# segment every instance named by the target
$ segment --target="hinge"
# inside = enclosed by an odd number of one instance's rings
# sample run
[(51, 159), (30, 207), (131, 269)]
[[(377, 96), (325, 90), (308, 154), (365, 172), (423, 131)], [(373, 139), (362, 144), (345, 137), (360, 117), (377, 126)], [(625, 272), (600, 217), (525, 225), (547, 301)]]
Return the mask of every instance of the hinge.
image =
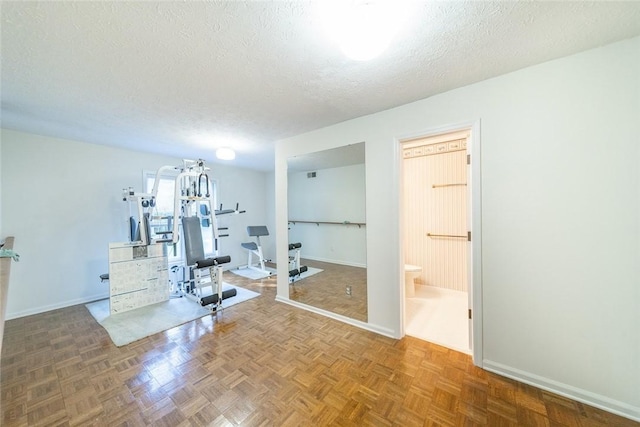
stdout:
[(472, 310), (470, 309), (468, 309), (468, 318), (471, 319), (472, 319)]
[(467, 236), (468, 241), (470, 242), (471, 240), (471, 231), (468, 231)]
[(470, 165), (471, 163), (471, 158), (470, 154), (467, 154), (467, 165)]

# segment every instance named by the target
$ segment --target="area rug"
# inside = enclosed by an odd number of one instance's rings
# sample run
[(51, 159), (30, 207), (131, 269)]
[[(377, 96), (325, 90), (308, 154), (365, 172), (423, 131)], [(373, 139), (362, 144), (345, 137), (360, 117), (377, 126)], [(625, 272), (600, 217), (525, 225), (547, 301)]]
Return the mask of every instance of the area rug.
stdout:
[(308, 270), (305, 272), (296, 277), (294, 283), (304, 279), (308, 277), (319, 273), (323, 271), (324, 270), (312, 267), (308, 267)]
[(227, 270), (232, 273), (249, 279), (256, 280), (262, 279), (276, 275), (276, 270), (267, 266), (266, 269), (270, 274), (255, 270), (255, 269), (244, 267), (234, 268), (236, 269)]
[[(126, 312), (110, 315), (108, 298), (87, 304), (87, 308), (99, 324), (105, 328), (115, 345), (120, 347), (151, 335), (167, 330), (185, 323), (211, 314), (211, 310), (187, 298), (173, 298), (164, 302), (143, 307)], [(235, 288), (237, 292), (236, 296), (223, 300), (223, 307), (226, 308), (256, 297), (261, 294), (246, 289), (225, 284), (223, 289)]]
[[(276, 269), (268, 267), (265, 269), (271, 273), (268, 275), (264, 273), (246, 267), (244, 268), (240, 268), (229, 270), (229, 272), (249, 279), (256, 280), (264, 279), (268, 277), (276, 277)], [(315, 274), (322, 272), (324, 270), (318, 268), (308, 267), (307, 271), (296, 277), (295, 281), (298, 281)]]

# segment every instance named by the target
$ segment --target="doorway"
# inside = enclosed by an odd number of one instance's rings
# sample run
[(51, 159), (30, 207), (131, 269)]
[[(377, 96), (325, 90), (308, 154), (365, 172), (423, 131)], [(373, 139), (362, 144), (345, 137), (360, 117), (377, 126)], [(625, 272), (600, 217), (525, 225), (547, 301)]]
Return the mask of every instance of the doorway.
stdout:
[(474, 335), (472, 314), (479, 286), (474, 287), (474, 278), (479, 279), (479, 259), (474, 259), (474, 253), (480, 254), (472, 246), (471, 232), (475, 222), (479, 228), (479, 219), (474, 221), (472, 214), (474, 204), (472, 187), (474, 172), (470, 166), (472, 143), (478, 140), (471, 137), (474, 125), (400, 140), (401, 162), (400, 173), (401, 249), (405, 271), (403, 286), (403, 329), (405, 334), (465, 353), (474, 355), (474, 361), (481, 360), (479, 348), (474, 348), (473, 342), (480, 337)]

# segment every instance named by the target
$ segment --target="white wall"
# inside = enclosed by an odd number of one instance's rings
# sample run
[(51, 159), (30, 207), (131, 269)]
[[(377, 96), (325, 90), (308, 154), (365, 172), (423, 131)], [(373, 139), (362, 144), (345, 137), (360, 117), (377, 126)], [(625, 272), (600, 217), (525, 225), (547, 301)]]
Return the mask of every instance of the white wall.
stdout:
[[(337, 222), (366, 223), (365, 206), (365, 165), (361, 164), (350, 166), (317, 170), (315, 178), (307, 178), (307, 172), (293, 172), (288, 174), (288, 220)], [(303, 246), (301, 250), (302, 258), (360, 267), (366, 266), (366, 230), (365, 226), (349, 225), (295, 223), (289, 225), (289, 243), (301, 242)]]
[[(400, 294), (400, 242), (398, 193), (399, 147), (395, 139), (455, 124), (481, 120), (483, 346), (484, 367), (640, 420), (640, 177), (637, 164), (640, 159), (640, 38), (635, 38), (478, 83), (417, 102), (280, 141), (276, 150), (277, 240), (286, 240), (287, 185), (286, 180), (286, 157), (366, 140), (367, 236), (369, 327), (398, 337), (401, 331)], [(279, 274), (278, 299), (287, 300), (287, 283)]]
[(261, 225), (266, 225), (270, 233), (270, 236), (261, 238), (261, 244), (263, 247), (263, 255), (265, 259), (271, 260), (277, 263), (276, 242), (275, 207), (276, 200), (275, 195), (275, 172), (270, 172), (265, 174), (264, 188), (265, 202), (265, 208), (266, 212), (265, 216), (266, 220)]
[(2, 181), (1, 183), (2, 175), (2, 139), (0, 136), (0, 239), (4, 239), (5, 236), (3, 231), (2, 220)]
[[(108, 271), (108, 242), (127, 241), (128, 204), (121, 200), (122, 189), (131, 186), (137, 191), (142, 191), (142, 170), (154, 170), (163, 165), (181, 165), (181, 159), (177, 159), (74, 141), (57, 139), (2, 129), (2, 233), (14, 235), (21, 260), (12, 267), (12, 277), (8, 295), (7, 318), (14, 318), (89, 301), (108, 296), (108, 284), (99, 282), (98, 275)], [(220, 226), (229, 226), (230, 237), (221, 239), (221, 253), (232, 257), (232, 266), (247, 262), (240, 243), (249, 240), (245, 226), (265, 222), (265, 173), (210, 163), (210, 178), (218, 180), (219, 187), (218, 201), (231, 209), (238, 201), (247, 214), (220, 216)]]

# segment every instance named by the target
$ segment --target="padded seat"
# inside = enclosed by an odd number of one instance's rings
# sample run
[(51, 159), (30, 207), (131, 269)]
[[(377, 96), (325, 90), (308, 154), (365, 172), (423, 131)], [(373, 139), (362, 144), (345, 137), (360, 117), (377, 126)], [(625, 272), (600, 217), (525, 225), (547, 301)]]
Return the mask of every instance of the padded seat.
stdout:
[(254, 242), (249, 242), (245, 243), (241, 243), (241, 246), (246, 249), (248, 250), (257, 251), (258, 249), (258, 247), (256, 243)]

